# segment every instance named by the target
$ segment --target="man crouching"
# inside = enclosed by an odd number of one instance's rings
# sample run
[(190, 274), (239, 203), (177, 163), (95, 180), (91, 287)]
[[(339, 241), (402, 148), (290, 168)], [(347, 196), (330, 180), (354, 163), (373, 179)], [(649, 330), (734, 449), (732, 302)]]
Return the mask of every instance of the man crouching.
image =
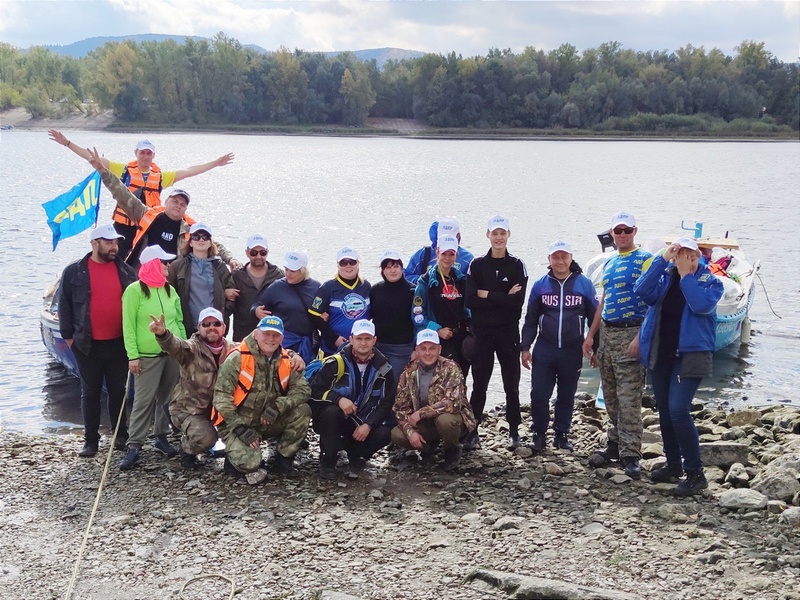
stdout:
[(441, 441), (444, 448), (444, 461), (441, 468), (447, 471), (453, 470), (460, 463), (462, 451), (459, 440), (478, 427), (471, 408), (466, 398), (466, 384), (460, 368), (453, 360), (442, 357), (438, 333), (426, 328), (417, 334), (416, 357), (400, 376), (394, 408), (398, 423), (391, 433), (392, 443), (402, 448), (420, 450), (424, 461), (429, 461)]
[(213, 404), (216, 412), (215, 424), (226, 447), (225, 472), (236, 477), (245, 476), (248, 483), (255, 485), (266, 479), (260, 446), (263, 438), (278, 437), (273, 469), (286, 477), (300, 475), (293, 465), (295, 456), (305, 438), (312, 410), (307, 404), (312, 392), (302, 373), (293, 370), (288, 353), (281, 346), (283, 338), (283, 322), (278, 316), (265, 316), (256, 327), (228, 357), (220, 368), (214, 392)]

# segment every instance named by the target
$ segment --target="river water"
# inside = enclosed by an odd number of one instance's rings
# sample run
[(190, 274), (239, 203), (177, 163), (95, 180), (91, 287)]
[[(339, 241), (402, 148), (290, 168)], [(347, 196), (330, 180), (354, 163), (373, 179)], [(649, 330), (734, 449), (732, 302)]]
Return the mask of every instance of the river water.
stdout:
[[(192, 196), (189, 213), (213, 226), (216, 237), (241, 256), (248, 236), (258, 231), (268, 236), (271, 260), (277, 261), (289, 249), (306, 249), (313, 277), (324, 281), (335, 274), (335, 251), (343, 245), (353, 245), (362, 253), (362, 274), (379, 281), (378, 259), (383, 249), (396, 248), (406, 257), (426, 242), (430, 221), (452, 215), (460, 220), (464, 246), (477, 255), (489, 248), (484, 235), (487, 217), (500, 212), (512, 220), (511, 252), (525, 260), (532, 280), (545, 272), (547, 243), (561, 237), (572, 242), (578, 262), (585, 263), (600, 250), (596, 234), (606, 228), (611, 214), (623, 209), (633, 212), (639, 221), (639, 241), (679, 233), (680, 223), (703, 222), (705, 235), (736, 237), (751, 260), (761, 258), (761, 276), (778, 319), (771, 311), (761, 284), (751, 314), (754, 334), (749, 347), (732, 347), (717, 355), (714, 376), (705, 381), (700, 397), (725, 406), (759, 405), (800, 400), (796, 357), (800, 355), (800, 286), (796, 277), (798, 261), (800, 150), (799, 143), (658, 141), (483, 141), (267, 136), (159, 133), (147, 136), (157, 145), (156, 162), (164, 169), (180, 169), (234, 151), (235, 162), (182, 183)], [(78, 382), (50, 360), (41, 342), (38, 323), (42, 292), (65, 265), (89, 251), (88, 232), (62, 242), (54, 253), (42, 203), (69, 189), (89, 173), (89, 166), (67, 150), (48, 140), (46, 132), (10, 131), (0, 136), (0, 192), (5, 208), (0, 215), (0, 325), (3, 366), (0, 372), (0, 428), (33, 432), (71, 431), (80, 423)], [(66, 135), (78, 145), (93, 145), (113, 160), (132, 160), (134, 145), (143, 135), (69, 131)], [(581, 390), (597, 391), (597, 370), (584, 368)], [(101, 222), (109, 222), (113, 205), (106, 189), (101, 195)], [(499, 371), (491, 382), (490, 401), (502, 400)], [(525, 372), (520, 393), (526, 398), (531, 385)]]

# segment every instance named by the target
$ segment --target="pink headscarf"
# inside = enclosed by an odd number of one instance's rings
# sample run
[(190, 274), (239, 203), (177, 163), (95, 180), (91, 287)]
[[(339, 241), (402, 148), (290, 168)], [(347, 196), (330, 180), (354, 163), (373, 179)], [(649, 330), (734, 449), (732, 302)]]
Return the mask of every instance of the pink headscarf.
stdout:
[(160, 259), (155, 258), (140, 266), (139, 275), (139, 280), (152, 288), (157, 288), (164, 287), (166, 282), (166, 278), (163, 273), (162, 265)]

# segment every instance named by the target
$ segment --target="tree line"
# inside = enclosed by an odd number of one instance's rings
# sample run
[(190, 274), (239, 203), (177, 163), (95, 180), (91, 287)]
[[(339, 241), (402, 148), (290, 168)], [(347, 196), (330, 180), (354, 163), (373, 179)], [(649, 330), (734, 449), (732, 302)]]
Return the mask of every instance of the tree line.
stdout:
[(22, 106), (34, 117), (96, 109), (113, 109), (118, 118), (133, 123), (198, 126), (318, 125), (363, 126), (367, 117), (422, 119), (434, 128), (515, 129), (566, 129), (608, 131), (713, 131), (733, 128), (753, 132), (797, 131), (800, 127), (800, 69), (797, 63), (783, 63), (766, 50), (764, 42), (742, 41), (732, 57), (715, 48), (709, 51), (689, 45), (674, 51), (630, 51), (614, 40), (580, 52), (569, 43), (547, 52), (529, 46), (520, 53), (492, 48), (485, 56), (427, 54), (419, 58), (387, 62), (381, 71), (374, 61), (362, 62), (349, 52), (332, 56), (284, 48), (264, 54), (242, 46), (238, 41), (219, 32), (212, 41), (110, 42), (82, 58), (65, 57), (36, 46), (25, 52), (0, 42), (0, 109)]

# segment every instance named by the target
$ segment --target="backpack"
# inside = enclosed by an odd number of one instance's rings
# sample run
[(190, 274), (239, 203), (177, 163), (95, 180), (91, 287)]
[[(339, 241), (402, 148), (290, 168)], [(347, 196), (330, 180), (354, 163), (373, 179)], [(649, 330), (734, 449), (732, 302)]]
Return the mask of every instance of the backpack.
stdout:
[(317, 358), (306, 365), (304, 372), (304, 378), (310, 382), (313, 377), (322, 367), (327, 359), (334, 358), (337, 363), (337, 369), (336, 380), (340, 379), (344, 373), (344, 363), (341, 354), (336, 353), (331, 356), (324, 359)]

